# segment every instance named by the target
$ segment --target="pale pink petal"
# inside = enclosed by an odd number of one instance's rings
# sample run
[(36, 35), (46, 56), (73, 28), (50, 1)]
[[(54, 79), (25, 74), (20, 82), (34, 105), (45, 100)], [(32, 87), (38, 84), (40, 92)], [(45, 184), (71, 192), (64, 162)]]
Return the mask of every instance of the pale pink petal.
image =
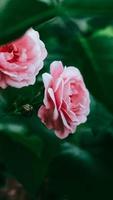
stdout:
[(54, 61), (50, 66), (50, 70), (51, 74), (55, 80), (56, 79), (59, 78), (59, 77), (63, 71), (63, 67), (62, 62), (58, 61)]
[(58, 108), (58, 110), (60, 110), (62, 103), (63, 97), (63, 93), (64, 85), (62, 80), (61, 78), (57, 85), (55, 91), (54, 91), (56, 99), (56, 103)]
[(62, 111), (60, 111), (60, 114), (64, 125), (69, 131), (70, 129), (70, 133), (72, 131), (71, 128), (68, 123)]
[(53, 90), (51, 89), (53, 88), (49, 88), (48, 91), (48, 93), (50, 97), (53, 102), (54, 107), (53, 114), (53, 120), (56, 120), (57, 119), (59, 114), (58, 113), (56, 102), (56, 101)]
[(78, 80), (82, 80), (83, 79), (81, 74), (79, 70), (79, 69), (76, 68), (72, 66), (68, 67), (65, 67), (63, 72), (62, 75), (65, 79), (66, 77), (67, 82), (69, 78), (70, 79), (71, 78), (72, 80), (73, 77), (77, 79)]
[(73, 134), (70, 132), (71, 131), (65, 128), (63, 131), (59, 130), (55, 130), (55, 134), (58, 138), (63, 139), (65, 139), (69, 134)]
[(49, 87), (50, 87), (52, 79), (52, 76), (50, 74), (46, 73), (45, 72), (42, 76), (44, 84), (45, 90), (44, 100), (43, 101), (45, 106), (46, 104), (46, 108), (49, 108), (50, 106), (50, 104), (48, 100), (48, 92), (47, 92)]

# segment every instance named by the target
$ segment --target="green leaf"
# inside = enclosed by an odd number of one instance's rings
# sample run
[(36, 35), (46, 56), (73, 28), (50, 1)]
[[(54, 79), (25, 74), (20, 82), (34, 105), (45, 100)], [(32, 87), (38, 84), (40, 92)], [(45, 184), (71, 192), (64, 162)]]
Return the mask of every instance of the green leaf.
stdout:
[[(113, 112), (113, 104), (112, 102), (113, 96), (112, 92), (113, 88), (112, 80), (113, 74), (113, 51), (113, 29), (112, 27), (108, 27), (100, 31), (96, 32), (90, 37), (87, 40), (86, 38), (86, 42), (87, 44), (89, 49), (85, 50), (88, 51), (90, 51), (92, 67), (95, 75), (95, 80), (93, 77), (93, 74), (90, 74), (94, 81), (94, 84), (97, 80), (98, 82), (98, 86), (96, 89), (95, 87), (95, 95), (100, 101), (106, 105), (111, 112)], [(91, 89), (93, 93), (94, 89), (92, 88)], [(98, 94), (97, 92), (96, 90), (98, 90)], [(93, 85), (91, 86), (93, 87)], [(96, 85), (94, 86), (96, 87)]]
[(1, 118), (0, 123), (0, 162), (2, 162), (5, 166), (8, 172), (14, 177), (21, 183), (22, 183), (26, 190), (27, 190), (31, 197), (36, 197), (36, 195), (40, 195), (40, 190), (41, 186), (45, 180), (49, 164), (56, 153), (59, 149), (59, 141), (53, 133), (47, 130), (36, 116), (27, 117), (23, 117), (22, 115), (17, 116), (15, 115), (9, 116), (11, 115), (8, 115)]
[(55, 11), (54, 5), (52, 5), (51, 1), (47, 0), (48, 1), (34, 0), (23, 0), (21, 3), (20, 0), (1, 0), (0, 5), (0, 44), (3, 44), (15, 39), (18, 37), (19, 37), (31, 26), (40, 24), (54, 17), (56, 12)]
[(41, 156), (42, 149), (41, 145), (41, 141), (40, 141), (37, 136), (36, 138), (30, 137), (32, 138), (22, 137), (21, 135), (16, 137), (16, 135), (7, 135), (4, 133), (0, 133), (0, 161), (4, 163), (9, 173), (14, 177), (21, 183), (22, 183), (27, 190), (31, 196), (35, 196), (40, 186), (40, 185), (43, 181), (43, 179), (45, 175), (46, 163), (44, 164), (43, 160)]
[(85, 17), (91, 16), (95, 17), (97, 15), (112, 16), (113, 2), (113, 1), (109, 0), (100, 1), (96, 0), (91, 1), (89, 0), (80, 0), (82, 1), (74, 0), (76, 1), (70, 0), (71, 1), (65, 0), (61, 2), (60, 1), (44, 0), (24, 0), (21, 2), (18, 0), (12, 1), (14, 0), (1, 0), (0, 9), (0, 44), (3, 44), (15, 39), (19, 37), (30, 27), (35, 25), (39, 25), (46, 22), (51, 19), (57, 16), (61, 16), (61, 18), (66, 16), (73, 17), (71, 16), (78, 18), (76, 17), (87, 16)]
[[(113, 62), (113, 56), (112, 58), (113, 50), (113, 31), (112, 27), (108, 27), (104, 29), (96, 32), (94, 32), (94, 34), (88, 36), (88, 37), (84, 35), (79, 32), (76, 35), (75, 44), (78, 44), (76, 63), (78, 62), (78, 66), (83, 74), (86, 83), (88, 88), (92, 94), (108, 108), (110, 112), (113, 112), (113, 102), (112, 104), (113, 95), (111, 91), (113, 90), (113, 86), (112, 82), (113, 72), (112, 68)], [(82, 60), (80, 60), (80, 55), (82, 56)]]
[(102, 17), (95, 16), (97, 17), (93, 17), (87, 20), (88, 25), (91, 32), (97, 31), (95, 30), (98, 29), (96, 30), (100, 29), (104, 29), (106, 27), (111, 25), (112, 23), (113, 25), (113, 19), (111, 15), (111, 17), (107, 16), (102, 16), (104, 17), (100, 16)]
[(48, 176), (48, 183), (46, 191), (46, 199), (55, 198), (55, 197), (63, 199), (67, 199), (72, 200), (76, 198), (80, 200), (85, 199), (102, 199), (100, 198), (107, 199), (108, 194), (113, 197), (112, 189), (113, 181), (113, 160), (112, 156), (113, 152), (113, 118), (111, 114), (99, 103), (95, 102), (91, 110), (91, 113), (87, 123), (79, 127), (74, 135), (69, 137), (61, 146), (61, 150), (56, 156), (53, 160), (50, 166)]
[(108, 15), (106, 16), (110, 15), (112, 16), (113, 5), (113, 1), (111, 0), (91, 0), (93, 1), (87, 0), (80, 0), (82, 1), (77, 0), (73, 0), (67, 1), (69, 0), (63, 0), (62, 3), (62, 4), (66, 10), (66, 14), (70, 15), (68, 16), (80, 17), (89, 16), (104, 15)]
[[(105, 153), (106, 160), (105, 162), (107, 162), (107, 155), (110, 151), (111, 150), (113, 154), (113, 149), (111, 146), (108, 151), (107, 149), (108, 145), (106, 146), (105, 144), (101, 142), (100, 145), (103, 145), (103, 148), (99, 147), (101, 148), (97, 151), (101, 150), (100, 158), (98, 158), (98, 156), (95, 151), (95, 157), (89, 152), (86, 150), (81, 149), (77, 147), (67, 146), (65, 151), (60, 154), (59, 155), (52, 163), (50, 168), (48, 182), (49, 182), (48, 187), (48, 195), (52, 194), (52, 192), (55, 196), (66, 197), (70, 200), (71, 199), (83, 199), (83, 198), (87, 199), (91, 199), (93, 193), (93, 199), (95, 198), (99, 199), (99, 197), (107, 197), (108, 193), (113, 197), (112, 190), (113, 179), (113, 174), (112, 170), (110, 166), (111, 162), (112, 162), (113, 165), (113, 160), (108, 162), (109, 163), (108, 168), (103, 165), (106, 163), (102, 162), (101, 164), (101, 156)], [(107, 150), (107, 153), (104, 151)], [(95, 147), (94, 144), (93, 147)]]

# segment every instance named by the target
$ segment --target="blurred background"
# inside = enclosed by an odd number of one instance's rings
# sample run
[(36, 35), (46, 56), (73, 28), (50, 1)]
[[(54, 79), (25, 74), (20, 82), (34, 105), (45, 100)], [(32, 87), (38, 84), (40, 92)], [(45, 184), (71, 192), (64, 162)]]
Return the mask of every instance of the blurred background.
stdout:
[[(61, 0), (63, 1), (55, 0), (0, 0), (0, 44), (2, 45), (19, 37), (31, 26), (40, 33), (40, 39), (44, 42), (48, 52), (48, 56), (45, 61), (45, 65), (37, 78), (35, 85), (19, 89), (8, 87), (6, 90), (0, 89), (0, 188), (0, 200), (26, 200), (30, 199), (47, 200), (63, 200), (102, 199), (113, 199), (113, 0)], [(90, 93), (91, 103), (91, 110), (86, 123), (78, 127), (76, 133), (63, 140), (59, 140), (52, 131), (47, 130), (41, 123), (37, 116), (37, 111), (42, 103), (43, 97), (43, 85), (41, 76), (44, 71), (49, 72), (50, 63), (55, 60), (61, 60), (65, 66), (74, 66), (80, 69), (87, 87)]]

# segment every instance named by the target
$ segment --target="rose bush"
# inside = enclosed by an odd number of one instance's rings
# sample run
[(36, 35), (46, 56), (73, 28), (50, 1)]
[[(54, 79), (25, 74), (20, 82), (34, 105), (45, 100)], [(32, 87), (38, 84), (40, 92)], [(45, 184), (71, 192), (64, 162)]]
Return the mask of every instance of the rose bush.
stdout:
[(38, 32), (34, 30), (31, 28), (19, 39), (6, 45), (0, 47), (0, 87), (4, 89), (5, 88), (9, 85), (10, 86), (14, 87), (19, 88), (30, 85), (34, 85), (36, 76), (39, 72), (41, 68), (42, 70), (43, 65), (43, 61), (46, 57), (47, 56), (47, 52), (44, 43), (40, 40)]
[(54, 129), (56, 134), (59, 138), (63, 138), (67, 137), (70, 133), (74, 133), (78, 125), (85, 122), (89, 113), (90, 100), (88, 91), (85, 86), (82, 76), (80, 72), (77, 68), (73, 67), (72, 66), (63, 68), (63, 67), (62, 63), (58, 61), (55, 61), (51, 64), (50, 69), (50, 74), (46, 73), (43, 74), (43, 79), (45, 90), (43, 105), (39, 108), (38, 115), (42, 122), (50, 129)]

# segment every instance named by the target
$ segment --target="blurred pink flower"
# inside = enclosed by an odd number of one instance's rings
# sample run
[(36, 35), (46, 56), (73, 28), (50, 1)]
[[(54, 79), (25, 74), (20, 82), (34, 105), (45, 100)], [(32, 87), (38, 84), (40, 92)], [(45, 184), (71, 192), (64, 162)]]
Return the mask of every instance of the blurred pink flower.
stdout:
[(50, 73), (52, 74), (44, 73), (43, 75), (43, 79), (45, 90), (44, 100), (43, 101), (44, 105), (43, 105), (39, 108), (38, 115), (42, 122), (46, 125), (48, 129), (53, 129), (58, 137), (62, 139), (67, 137), (70, 133), (74, 133), (78, 125), (85, 122), (87, 119), (87, 115), (89, 114), (90, 106), (90, 102), (89, 93), (85, 86), (82, 76), (79, 70), (76, 68), (72, 66), (63, 68), (63, 67), (62, 63), (58, 61), (55, 61), (51, 64), (50, 69)]
[(40, 40), (38, 32), (34, 30), (31, 28), (20, 38), (15, 41), (0, 47), (0, 87), (4, 89), (4, 87), (5, 89), (8, 85), (13, 87), (20, 88), (25, 86), (32, 85), (35, 83), (36, 76), (39, 72), (43, 66), (43, 61), (46, 57), (47, 56), (47, 52), (44, 43)]

